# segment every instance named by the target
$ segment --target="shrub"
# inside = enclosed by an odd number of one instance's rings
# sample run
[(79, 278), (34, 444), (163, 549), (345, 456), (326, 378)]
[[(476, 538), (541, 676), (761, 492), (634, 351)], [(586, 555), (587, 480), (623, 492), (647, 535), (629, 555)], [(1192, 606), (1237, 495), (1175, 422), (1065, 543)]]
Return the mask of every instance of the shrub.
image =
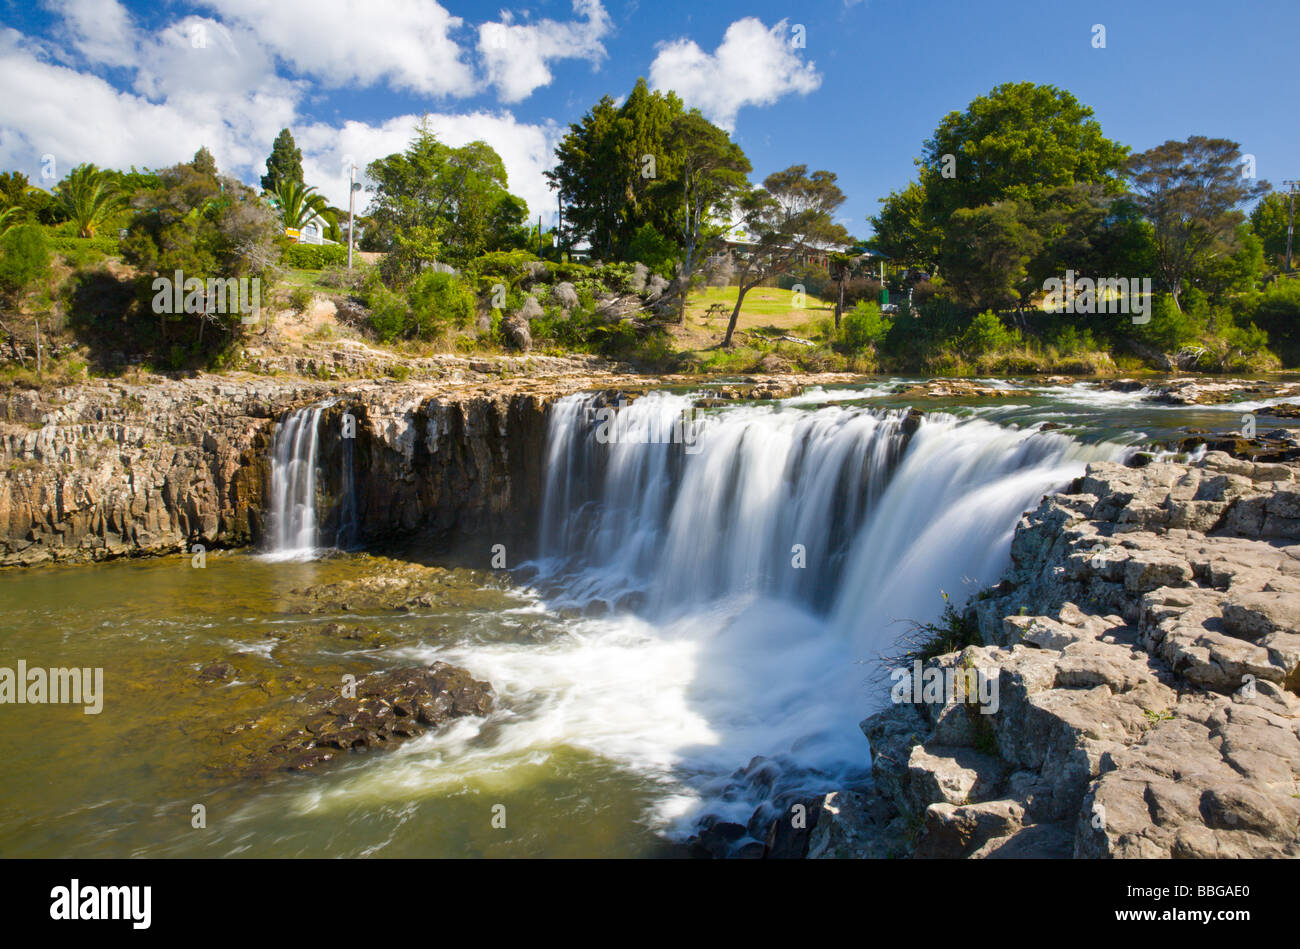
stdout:
[(840, 331), (840, 340), (844, 349), (849, 352), (858, 352), (869, 346), (874, 346), (882, 342), (892, 327), (893, 321), (883, 315), (878, 304), (863, 300), (843, 316)]
[(36, 225), (21, 225), (11, 229), (0, 238), (0, 287), (17, 294), (47, 276), (50, 268), (50, 254), (49, 243), (42, 229)]
[(332, 266), (346, 266), (347, 250), (344, 245), (318, 245), (293, 243), (285, 249), (283, 260), (284, 265), (292, 269), (319, 270)]
[(313, 295), (310, 290), (304, 287), (297, 287), (292, 290), (289, 295), (289, 305), (296, 311), (300, 313), (305, 313), (312, 301)]
[(1005, 326), (997, 315), (990, 310), (986, 310), (975, 317), (960, 338), (959, 346), (963, 353), (974, 355), (981, 355), (1012, 347), (1020, 344), (1020, 336), (1018, 332)]
[(455, 274), (432, 271), (420, 275), (411, 285), (408, 291), (410, 314), (408, 332), (421, 338), (430, 338), (440, 334), (451, 327), (462, 328), (469, 326), (473, 321), (476, 303), (474, 294), (462, 278)]
[(381, 341), (388, 342), (403, 334), (407, 324), (407, 302), (405, 297), (380, 285), (371, 291), (367, 298), (367, 305), (370, 310), (370, 325)]

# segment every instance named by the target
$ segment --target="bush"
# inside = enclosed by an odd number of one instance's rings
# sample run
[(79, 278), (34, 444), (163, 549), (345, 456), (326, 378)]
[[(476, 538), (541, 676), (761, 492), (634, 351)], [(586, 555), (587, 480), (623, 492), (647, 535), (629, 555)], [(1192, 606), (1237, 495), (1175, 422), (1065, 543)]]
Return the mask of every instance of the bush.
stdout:
[(975, 317), (960, 338), (959, 347), (964, 354), (981, 355), (1018, 346), (1021, 340), (1018, 332), (1005, 326), (996, 314), (989, 309)]
[(893, 321), (882, 314), (879, 305), (873, 302), (861, 301), (843, 316), (840, 331), (840, 342), (846, 352), (859, 352), (867, 347), (880, 344), (886, 337), (893, 325)]
[(439, 335), (450, 327), (465, 328), (473, 322), (476, 304), (474, 293), (462, 278), (454, 274), (432, 271), (417, 277), (408, 290), (410, 312), (407, 330), (410, 334), (426, 339)]
[(115, 236), (100, 236), (89, 238), (81, 238), (74, 235), (58, 235), (47, 238), (48, 245), (51, 250), (65, 258), (68, 264), (74, 267), (82, 267), (108, 256), (118, 256), (120, 252), (119, 239)]
[(313, 298), (312, 292), (308, 289), (304, 287), (299, 287), (292, 290), (289, 295), (289, 305), (296, 311), (304, 314), (310, 305)]
[(372, 290), (365, 300), (370, 311), (370, 325), (381, 341), (388, 342), (402, 335), (406, 330), (408, 306), (405, 297), (380, 285)]
[(330, 245), (317, 245), (293, 243), (285, 249), (283, 260), (285, 266), (292, 269), (319, 270), (333, 266), (345, 266), (347, 261), (347, 251), (346, 246), (334, 244)]
[(50, 268), (50, 252), (49, 243), (42, 229), (36, 225), (20, 225), (11, 229), (0, 238), (0, 287), (12, 293), (18, 293), (48, 276)]

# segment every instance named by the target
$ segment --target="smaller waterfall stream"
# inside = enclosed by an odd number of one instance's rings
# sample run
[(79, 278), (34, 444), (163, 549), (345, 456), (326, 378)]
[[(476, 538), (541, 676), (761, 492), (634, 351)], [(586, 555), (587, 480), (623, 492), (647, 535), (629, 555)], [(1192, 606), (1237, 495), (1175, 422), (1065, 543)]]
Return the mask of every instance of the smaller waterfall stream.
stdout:
[(320, 404), (291, 412), (280, 425), (274, 437), (272, 457), (272, 491), (270, 511), (269, 554), (276, 559), (306, 559), (314, 556), (317, 546), (318, 524), (316, 506), (317, 453), (319, 444), (319, 421), (326, 404)]

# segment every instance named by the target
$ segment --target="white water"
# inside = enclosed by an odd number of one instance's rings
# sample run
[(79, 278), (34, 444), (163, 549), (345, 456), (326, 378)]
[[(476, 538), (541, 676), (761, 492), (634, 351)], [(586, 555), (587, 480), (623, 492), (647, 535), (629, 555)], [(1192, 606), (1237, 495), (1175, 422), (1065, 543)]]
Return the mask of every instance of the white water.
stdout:
[[(314, 798), (300, 806), (327, 809), (348, 799), (397, 800), (475, 783), (485, 787), (525, 782), (558, 746), (584, 749), (642, 775), (662, 789), (649, 821), (674, 833), (690, 833), (694, 818), (709, 812), (743, 823), (768, 794), (797, 788), (810, 793), (864, 778), (870, 751), (856, 723), (884, 703), (874, 663), (907, 629), (901, 621), (936, 619), (946, 590), (957, 603), (998, 578), (1009, 562), (1009, 541), (1020, 514), (1082, 472), (1087, 461), (1122, 457), (1122, 445), (1085, 445), (1058, 433), (1009, 429), (981, 420), (930, 415), (906, 441), (901, 414), (855, 408), (736, 407), (711, 416), (699, 434), (699, 453), (666, 443), (691, 398), (654, 392), (620, 411), (611, 443), (600, 443), (587, 397), (569, 397), (552, 408), (536, 594), (520, 610), (564, 626), (561, 634), (543, 644), (476, 640), (408, 651), (412, 658), (449, 660), (492, 682), (503, 700), (494, 716), (422, 738), (363, 772), (327, 800)], [(771, 788), (738, 786), (729, 776), (759, 754), (777, 761), (781, 772)], [(586, 618), (559, 620), (559, 608), (586, 612)], [(794, 545), (804, 546), (804, 567), (795, 566)]]
[(316, 459), (319, 442), (318, 422), (326, 405), (321, 404), (293, 411), (285, 417), (274, 435), (272, 458), (272, 489), (267, 556), (273, 559), (310, 559), (317, 554)]

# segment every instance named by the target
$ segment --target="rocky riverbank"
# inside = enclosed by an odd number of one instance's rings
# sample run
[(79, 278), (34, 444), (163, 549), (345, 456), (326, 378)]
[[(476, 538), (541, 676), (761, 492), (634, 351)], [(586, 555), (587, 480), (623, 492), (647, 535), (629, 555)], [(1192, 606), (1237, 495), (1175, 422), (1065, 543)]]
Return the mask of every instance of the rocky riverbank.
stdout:
[[(1254, 463), (1211, 452), (1198, 464), (1155, 463), (1143, 468), (1096, 463), (1063, 494), (1047, 497), (1017, 528), (1012, 547), (1013, 566), (1001, 583), (971, 602), (962, 621), (982, 644), (939, 657), (928, 666), (951, 672), (954, 683), (973, 671), (996, 685), (994, 703), (960, 689), (933, 702), (899, 701), (861, 723), (871, 747), (872, 782), (817, 798), (782, 800), (782, 814), (751, 828), (767, 845), (734, 856), (1091, 857), (1300, 857), (1300, 466)], [(701, 844), (719, 851), (719, 834), (704, 831)]]

